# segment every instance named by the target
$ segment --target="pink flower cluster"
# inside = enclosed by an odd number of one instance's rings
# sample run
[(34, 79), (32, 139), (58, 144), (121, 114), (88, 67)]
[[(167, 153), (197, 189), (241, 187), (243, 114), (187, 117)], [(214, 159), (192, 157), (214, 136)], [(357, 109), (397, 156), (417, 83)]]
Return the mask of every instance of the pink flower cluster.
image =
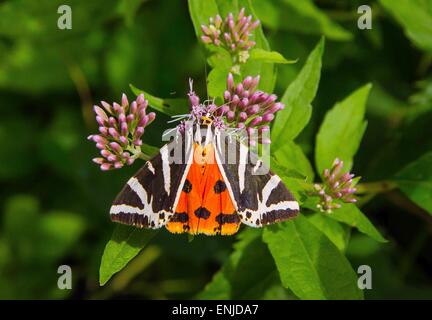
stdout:
[(225, 116), (228, 126), (246, 130), (250, 140), (251, 146), (256, 144), (256, 136), (258, 139), (258, 143), (265, 144), (270, 144), (269, 132), (270, 130), (269, 124), (274, 120), (276, 113), (284, 108), (284, 104), (276, 101), (278, 96), (267, 93), (257, 89), (259, 82), (259, 76), (254, 77), (248, 76), (240, 83), (236, 85), (232, 74), (230, 73), (227, 79), (227, 89), (224, 93), (224, 105), (217, 110), (217, 114)]
[[(222, 47), (233, 53), (236, 53), (249, 50), (256, 44), (255, 41), (250, 40), (253, 30), (259, 26), (259, 20), (252, 21), (252, 15), (245, 16), (245, 10), (243, 7), (236, 18), (231, 12), (223, 21), (219, 14), (214, 18), (210, 18), (210, 25), (202, 25), (201, 27), (203, 34), (201, 38), (204, 43)], [(245, 62), (244, 60), (239, 62)]]
[(101, 157), (94, 158), (92, 161), (99, 165), (102, 170), (118, 169), (125, 165), (131, 165), (134, 161), (141, 153), (142, 137), (146, 126), (150, 124), (155, 118), (155, 113), (151, 112), (147, 114), (146, 110), (148, 103), (143, 94), (139, 95), (136, 100), (130, 104), (125, 94), (122, 94), (121, 105), (115, 102), (111, 105), (104, 101), (101, 102), (101, 106), (94, 106), (94, 111), (96, 115), (96, 120), (99, 125), (99, 134), (90, 135), (88, 138), (96, 143), (96, 147), (100, 150)]
[(320, 201), (317, 206), (321, 211), (331, 213), (332, 209), (336, 209), (341, 207), (341, 204), (336, 202), (336, 200), (340, 200), (346, 203), (354, 203), (357, 201), (354, 195), (356, 191), (354, 187), (357, 182), (353, 182), (354, 174), (348, 173), (342, 173), (343, 163), (344, 162), (337, 158), (334, 161), (331, 169), (325, 169), (323, 173), (323, 183), (314, 185), (315, 190), (314, 193), (320, 197)]

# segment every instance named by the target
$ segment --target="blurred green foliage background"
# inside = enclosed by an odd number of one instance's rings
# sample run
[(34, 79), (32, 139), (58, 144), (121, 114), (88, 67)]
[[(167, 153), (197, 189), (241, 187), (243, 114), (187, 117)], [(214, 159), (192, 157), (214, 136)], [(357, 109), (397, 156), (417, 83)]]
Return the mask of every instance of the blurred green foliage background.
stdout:
[[(195, 91), (206, 96), (206, 74), (205, 57), (196, 38), (186, 1), (122, 0), (67, 1), (49, 0), (16, 0), (0, 2), (0, 204), (0, 299), (83, 298), (192, 298), (200, 292), (230, 255), (235, 238), (199, 236), (189, 243), (186, 235), (172, 235), (162, 231), (129, 265), (104, 287), (98, 287), (98, 270), (103, 249), (114, 228), (108, 214), (110, 204), (127, 179), (138, 169), (139, 163), (119, 171), (102, 172), (90, 161), (97, 151), (85, 137), (97, 130), (91, 106), (101, 100), (118, 101), (123, 92), (133, 97), (129, 87), (131, 83), (156, 96), (168, 98), (186, 97), (189, 76), (194, 79)], [(275, 92), (280, 96), (298, 72), (307, 56), (322, 35), (327, 39), (319, 91), (314, 103), (313, 119), (297, 140), (309, 158), (313, 159), (314, 138), (325, 112), (335, 103), (363, 84), (372, 81), (373, 87), (367, 107), (368, 128), (352, 169), (367, 182), (388, 178), (432, 148), (432, 66), (432, 1), (392, 1), (322, 0), (313, 1), (253, 0), (253, 5), (273, 49), (292, 59), (300, 59), (298, 64), (279, 66)], [(346, 253), (355, 270), (359, 264), (369, 264), (373, 270), (373, 289), (365, 291), (365, 298), (432, 298), (432, 216), (411, 202), (397, 190), (378, 195), (362, 209), (390, 242), (381, 244), (361, 234), (353, 233)], [(270, 281), (266, 287), (237, 291), (235, 298), (295, 298), (277, 282)], [(161, 146), (160, 135), (169, 118), (159, 113), (155, 122), (145, 135), (145, 143)], [(357, 29), (357, 7), (368, 3), (373, 9), (373, 30)], [(73, 290), (57, 289), (57, 267), (62, 264), (71, 265), (73, 272)], [(59, 30), (57, 9), (63, 3), (72, 7), (73, 30)], [(257, 245), (263, 256), (269, 255), (268, 250)]]

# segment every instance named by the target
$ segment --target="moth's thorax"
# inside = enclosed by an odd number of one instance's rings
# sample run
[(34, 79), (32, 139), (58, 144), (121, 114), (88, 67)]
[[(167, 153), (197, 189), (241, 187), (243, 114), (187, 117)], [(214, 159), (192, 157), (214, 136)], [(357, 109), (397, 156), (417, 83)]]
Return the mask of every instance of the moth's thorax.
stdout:
[(196, 143), (194, 145), (194, 152), (193, 163), (195, 163), (201, 167), (203, 172), (206, 165), (215, 163), (215, 152), (214, 148), (212, 144), (203, 145)]

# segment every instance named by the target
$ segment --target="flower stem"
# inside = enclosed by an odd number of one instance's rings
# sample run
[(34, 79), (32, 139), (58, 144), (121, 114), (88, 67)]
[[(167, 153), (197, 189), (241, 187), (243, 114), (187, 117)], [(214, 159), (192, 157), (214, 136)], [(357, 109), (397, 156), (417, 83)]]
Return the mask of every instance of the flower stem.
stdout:
[(383, 180), (381, 181), (366, 183), (361, 183), (356, 186), (357, 191), (355, 192), (359, 194), (382, 193), (390, 191), (396, 188), (397, 184), (394, 182), (387, 180)]

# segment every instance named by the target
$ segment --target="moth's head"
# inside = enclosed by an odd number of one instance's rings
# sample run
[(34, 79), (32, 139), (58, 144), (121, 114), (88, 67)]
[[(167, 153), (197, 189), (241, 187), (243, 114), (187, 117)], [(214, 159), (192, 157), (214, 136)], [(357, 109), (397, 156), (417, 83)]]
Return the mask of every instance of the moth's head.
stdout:
[(208, 113), (207, 114), (202, 116), (200, 120), (200, 124), (206, 126), (210, 126), (212, 125), (214, 120), (214, 116), (212, 114)]
[(203, 146), (207, 145), (212, 142), (214, 137), (215, 131), (214, 122), (211, 118), (203, 116), (201, 120), (203, 120), (195, 123), (191, 132), (192, 134), (194, 143), (195, 143), (199, 144)]

